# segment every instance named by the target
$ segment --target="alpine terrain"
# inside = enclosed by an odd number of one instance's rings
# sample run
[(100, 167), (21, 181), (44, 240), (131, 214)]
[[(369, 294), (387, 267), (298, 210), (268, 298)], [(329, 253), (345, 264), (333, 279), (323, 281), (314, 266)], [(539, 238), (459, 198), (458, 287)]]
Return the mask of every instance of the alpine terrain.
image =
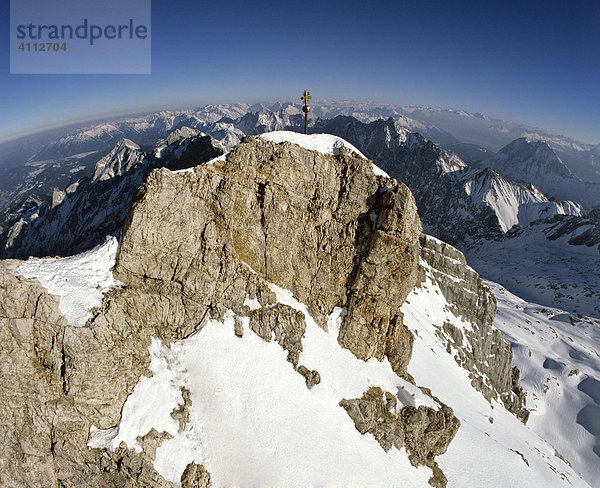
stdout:
[(294, 103), (274, 106), (224, 105), (103, 122), (39, 144), (27, 164), (42, 171), (55, 164), (60, 176), (52, 188), (38, 187), (37, 176), (29, 172), (22, 186), (0, 189), (5, 200), (0, 241), (1, 409), (0, 485), (8, 487), (250, 487), (254, 486), (467, 487), (600, 487), (600, 220), (595, 183), (578, 176), (557, 148), (566, 154), (594, 152), (557, 137), (547, 143), (521, 137), (526, 127), (511, 126), (501, 132), (484, 116), (419, 108), (323, 102), (315, 108), (308, 135), (297, 133), (304, 117)]

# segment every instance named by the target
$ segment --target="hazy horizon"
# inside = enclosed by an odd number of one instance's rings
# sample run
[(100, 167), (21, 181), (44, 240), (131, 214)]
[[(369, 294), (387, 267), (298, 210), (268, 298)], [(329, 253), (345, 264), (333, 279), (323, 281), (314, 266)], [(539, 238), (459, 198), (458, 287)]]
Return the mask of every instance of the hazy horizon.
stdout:
[[(594, 41), (600, 14), (600, 4), (588, 2), (533, 1), (516, 6), (494, 1), (477, 4), (455, 1), (412, 5), (386, 2), (304, 2), (300, 7), (258, 0), (249, 7), (241, 2), (205, 5), (179, 0), (167, 4), (156, 2), (152, 5), (152, 75), (10, 75), (7, 68), (0, 75), (0, 88), (5, 95), (0, 113), (0, 141), (6, 141), (78, 122), (170, 108), (195, 107), (210, 103), (235, 103), (243, 99), (253, 103), (263, 100), (292, 99), (306, 87), (316, 98), (359, 101), (456, 109), (535, 127), (593, 144), (600, 144), (600, 67), (590, 61), (600, 56), (600, 44)], [(9, 31), (9, 0), (1, 0), (0, 23)], [(7, 67), (10, 47), (6, 41), (0, 55)]]
[[(260, 104), (267, 105), (279, 103), (283, 104), (290, 103), (301, 105), (301, 100), (286, 99), (272, 100), (244, 101), (220, 102), (213, 103), (209, 102), (185, 106), (141, 107), (137, 110), (127, 111), (120, 113), (102, 113), (92, 114), (87, 117), (62, 122), (54, 126), (44, 126), (36, 127), (26, 132), (5, 137), (0, 136), (0, 144), (15, 142), (25, 138), (42, 135), (46, 132), (60, 131), (62, 129), (74, 131), (93, 124), (102, 123), (107, 123), (118, 120), (145, 116), (163, 111), (194, 111), (209, 105), (230, 105), (245, 104), (250, 106)], [(312, 105), (332, 103), (367, 104), (373, 107), (386, 106), (409, 108), (426, 108), (443, 111), (462, 111), (472, 115), (483, 115), (493, 120), (522, 126), (533, 130), (537, 130), (560, 136), (564, 136), (579, 142), (594, 145), (600, 144), (600, 140), (595, 141), (574, 135), (557, 132), (545, 127), (534, 126), (517, 120), (506, 120), (487, 113), (467, 111), (457, 107), (436, 107), (429, 105), (397, 104), (389, 102), (373, 102), (365, 100), (342, 100), (320, 99), (313, 96)]]

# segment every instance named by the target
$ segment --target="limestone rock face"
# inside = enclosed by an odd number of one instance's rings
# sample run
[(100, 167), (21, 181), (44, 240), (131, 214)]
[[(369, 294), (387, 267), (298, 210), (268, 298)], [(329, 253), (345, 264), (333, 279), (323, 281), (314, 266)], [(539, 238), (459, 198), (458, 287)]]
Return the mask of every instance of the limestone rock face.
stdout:
[[(28, 483), (44, 486), (52, 486), (47, 480), (54, 478), (55, 466), (51, 447), (56, 440), (53, 435), (53, 419), (55, 410), (64, 408), (60, 401), (62, 396), (61, 357), (62, 331), (64, 327), (64, 320), (59, 313), (56, 298), (48, 295), (40, 285), (17, 279), (0, 265), (0, 293), (3, 298), (0, 302), (0, 332), (1, 336), (0, 363), (0, 386), (3, 397), (0, 403), (0, 421), (4, 439), (0, 445), (0, 483), (4, 486), (24, 486)], [(20, 458), (10, 459), (20, 452)]]
[(344, 408), (355, 424), (356, 429), (362, 434), (371, 433), (386, 452), (393, 446), (400, 450), (403, 447), (405, 438), (403, 425), (396, 410), (397, 402), (396, 397), (388, 392), (384, 392), (380, 387), (372, 387), (365, 392), (361, 398), (351, 399), (345, 399), (340, 402), (340, 406)]
[(353, 323), (353, 327), (345, 327), (341, 330), (339, 340), (341, 345), (350, 349), (359, 357), (363, 359), (374, 357), (381, 359), (387, 355), (395, 371), (401, 374), (406, 370), (410, 356), (406, 351), (411, 351), (414, 338), (402, 322), (402, 315), (398, 313), (397, 305), (403, 302), (411, 289), (410, 284), (416, 281), (417, 248), (413, 243), (414, 236), (420, 233), (421, 228), (411, 194), (406, 187), (398, 187), (383, 193), (379, 206), (371, 213), (374, 231), (365, 251), (357, 266), (350, 288), (350, 299), (348, 305), (347, 323)]
[[(471, 384), (489, 400), (493, 398), (503, 403), (505, 407), (523, 421), (527, 421), (529, 413), (525, 406), (525, 394), (518, 382), (519, 370), (512, 367), (512, 351), (510, 346), (504, 339), (501, 332), (491, 325), (496, 313), (496, 299), (487, 286), (482, 283), (478, 274), (467, 265), (463, 254), (452, 246), (429, 236), (423, 235), (420, 240), (421, 244), (421, 255), (454, 313), (464, 318), (473, 324), (473, 330), (461, 330), (448, 323), (442, 324), (437, 334), (448, 344), (448, 352), (452, 351), (457, 362), (470, 373)], [(422, 268), (422, 280), (425, 272)]]
[(445, 453), (450, 443), (456, 434), (461, 422), (454, 416), (451, 408), (442, 404), (441, 408), (437, 410), (422, 406), (418, 408), (410, 406), (405, 406), (400, 413), (405, 430), (405, 443), (409, 454), (409, 458), (413, 464), (424, 464), (431, 467), (433, 471), (433, 475), (428, 482), (436, 488), (444, 488), (447, 484), (447, 479), (435, 460), (436, 456)]
[(288, 143), (277, 144), (248, 136), (229, 156), (226, 163), (195, 167), (194, 173), (176, 175), (164, 169), (153, 172), (139, 192), (125, 226), (116, 272), (117, 278), (151, 297), (143, 312), (145, 321), (158, 329), (162, 327), (166, 306), (178, 333), (160, 331), (168, 339), (189, 334), (207, 313), (220, 317), (226, 308), (241, 312), (245, 298), (257, 298), (260, 286), (252, 274), (292, 291), (297, 299), (305, 304), (320, 325), (325, 326), (325, 318), (335, 306), (346, 307), (348, 312), (340, 331), (339, 342), (362, 359), (388, 357), (397, 372), (403, 374), (411, 354), (412, 336), (403, 325), (399, 307), (414, 285), (417, 276), (418, 238), (421, 228), (414, 201), (408, 189), (394, 180), (374, 176), (370, 162), (344, 149), (336, 156), (326, 155)]
[[(3, 434), (3, 441), (0, 445), (0, 484), (4, 487), (127, 487), (142, 486), (167, 487), (168, 483), (154, 470), (149, 457), (123, 447), (114, 452), (104, 453), (86, 447), (90, 426), (99, 419), (93, 403), (112, 404), (113, 419), (118, 419), (120, 408), (127, 395), (119, 383), (111, 385), (112, 375), (102, 376), (112, 362), (112, 357), (93, 353), (94, 343), (88, 339), (90, 330), (70, 328), (60, 313), (57, 297), (48, 294), (37, 281), (14, 276), (16, 262), (0, 262), (0, 392), (0, 428)], [(89, 381), (99, 383), (88, 393), (79, 389), (88, 387), (87, 383), (69, 382), (74, 362), (90, 373)], [(66, 337), (68, 331), (75, 337), (80, 333), (78, 345), (84, 348), (69, 356)], [(104, 335), (107, 341), (112, 331), (107, 330)], [(109, 353), (105, 345), (100, 352)]]
[(250, 329), (253, 331), (265, 341), (270, 341), (272, 337), (284, 349), (288, 352), (288, 361), (296, 367), (298, 366), (299, 355), (302, 350), (302, 345), (301, 341), (305, 331), (306, 327), (303, 314), (286, 305), (278, 304), (272, 307), (255, 310), (250, 313)]
[(194, 463), (190, 463), (186, 468), (184, 472), (181, 477), (181, 488), (207, 488), (210, 484), (210, 475), (203, 466)]
[(125, 138), (120, 140), (110, 153), (105, 156), (96, 163), (94, 174), (92, 178), (92, 182), (109, 180), (109, 179), (121, 176), (130, 171), (137, 166), (142, 164), (145, 156), (138, 145)]

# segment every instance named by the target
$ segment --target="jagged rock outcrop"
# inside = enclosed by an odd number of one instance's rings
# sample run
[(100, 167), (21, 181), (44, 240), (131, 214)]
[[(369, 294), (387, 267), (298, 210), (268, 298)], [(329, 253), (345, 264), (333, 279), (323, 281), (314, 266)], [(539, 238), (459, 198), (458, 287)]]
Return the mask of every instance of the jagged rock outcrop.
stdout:
[[(144, 288), (159, 301), (172, 294), (185, 304), (184, 313), (177, 327), (189, 333), (208, 311), (214, 316), (222, 316), (224, 305), (235, 311), (242, 310), (249, 267), (265, 279), (292, 291), (323, 327), (326, 315), (336, 306), (347, 306), (348, 312), (340, 333), (340, 343), (363, 359), (388, 357), (397, 371), (403, 375), (410, 356), (412, 337), (404, 326), (398, 308), (415, 283), (420, 223), (410, 191), (404, 185), (373, 175), (369, 161), (343, 150), (335, 157), (307, 150), (289, 143), (277, 144), (251, 137), (231, 152), (226, 163), (196, 168), (193, 174), (175, 175), (166, 170), (155, 171), (148, 179), (137, 197), (126, 223), (115, 275), (123, 281)], [(148, 307), (146, 321), (158, 324), (162, 319), (160, 308)], [(165, 208), (170, 214), (165, 220)]]
[(512, 366), (512, 351), (510, 346), (504, 339), (501, 332), (491, 325), (496, 313), (496, 300), (489, 288), (482, 283), (478, 274), (467, 265), (463, 254), (452, 246), (427, 235), (423, 235), (420, 240), (421, 244), (421, 256), (427, 266), (421, 267), (421, 281), (428, 274), (434, 279), (450, 306), (451, 311), (471, 324), (471, 328), (460, 329), (449, 323), (439, 324), (437, 333), (447, 344), (447, 351), (453, 354), (458, 364), (469, 372), (472, 386), (481, 392), (487, 400), (495, 399), (502, 402), (506, 408), (523, 421), (527, 421), (530, 412), (525, 408), (525, 393), (519, 385), (519, 370)]
[(217, 157), (227, 152), (227, 148), (217, 140), (197, 130), (186, 127), (182, 127), (169, 135), (166, 140), (166, 146), (160, 150), (160, 158), (163, 162), (162, 165), (172, 170), (178, 170), (192, 167)]
[(279, 343), (281, 347), (288, 352), (288, 361), (297, 367), (300, 353), (302, 350), (302, 345), (301, 340), (304, 335), (306, 326), (303, 314), (286, 305), (281, 304), (277, 304), (268, 308), (262, 307), (259, 309), (250, 312), (250, 329), (264, 340), (269, 341), (272, 339)]
[(319, 372), (315, 370), (309, 370), (305, 365), (300, 365), (296, 370), (305, 377), (306, 386), (310, 389), (317, 384), (321, 383), (321, 378)]
[(143, 162), (145, 156), (138, 145), (128, 139), (121, 139), (113, 149), (105, 156), (96, 163), (94, 174), (92, 178), (92, 183), (99, 181), (104, 181), (124, 175)]
[(442, 405), (439, 410), (423, 406), (417, 408), (409, 405), (398, 408), (397, 398), (389, 392), (384, 392), (380, 387), (372, 387), (357, 399), (343, 400), (339, 403), (347, 412), (354, 422), (357, 429), (362, 434), (371, 433), (386, 452), (393, 446), (399, 449), (405, 447), (409, 454), (409, 459), (414, 465), (423, 464), (432, 468), (434, 474), (428, 483), (437, 488), (446, 487), (447, 479), (435, 461), (435, 456), (445, 453), (450, 443), (458, 430), (460, 423), (448, 406)]
[(210, 486), (210, 475), (203, 466), (194, 463), (190, 463), (186, 468), (184, 472), (181, 477), (181, 488), (206, 488)]
[(378, 387), (370, 387), (361, 398), (351, 399), (343, 399), (340, 403), (353, 421), (357, 430), (362, 434), (371, 433), (384, 450), (389, 451), (393, 445), (400, 450), (404, 445), (405, 437), (403, 424), (397, 410), (397, 398), (392, 394), (384, 391)]

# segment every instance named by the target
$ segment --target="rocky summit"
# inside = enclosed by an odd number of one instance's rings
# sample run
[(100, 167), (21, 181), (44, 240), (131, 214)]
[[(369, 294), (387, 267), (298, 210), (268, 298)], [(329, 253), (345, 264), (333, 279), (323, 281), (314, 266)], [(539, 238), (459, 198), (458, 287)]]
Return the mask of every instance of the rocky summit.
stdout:
[[(469, 377), (482, 409), (507, 409), (505, 421), (519, 430), (528, 416), (509, 346), (491, 324), (496, 309), (493, 296), (457, 250), (424, 235), (413, 195), (404, 184), (386, 176), (348, 144), (331, 143), (328, 150), (311, 150), (290, 142), (277, 143), (249, 135), (225, 157), (175, 172), (164, 167), (152, 170), (137, 189), (122, 228), (113, 275), (123, 284), (108, 291), (85, 324), (67, 324), (61, 301), (34, 280), (21, 276), (22, 262), (11, 260), (0, 262), (1, 389), (0, 418), (4, 440), (0, 448), (0, 484), (7, 487), (270, 486), (383, 486), (444, 486), (455, 483), (439, 457), (447, 452), (467, 415), (456, 416), (447, 399), (436, 396), (410, 372), (427, 366), (411, 362), (416, 336), (400, 310), (410, 293), (435, 286), (446, 310), (470, 325), (463, 329), (446, 321), (429, 325), (439, 354), (452, 353), (457, 368)], [(200, 136), (183, 133), (168, 143), (180, 147), (182, 138)], [(306, 426), (304, 432), (285, 430), (296, 424)], [(125, 151), (138, 151), (129, 143)], [(320, 439), (319, 432), (333, 432)], [(315, 454), (322, 462), (310, 461)]]

